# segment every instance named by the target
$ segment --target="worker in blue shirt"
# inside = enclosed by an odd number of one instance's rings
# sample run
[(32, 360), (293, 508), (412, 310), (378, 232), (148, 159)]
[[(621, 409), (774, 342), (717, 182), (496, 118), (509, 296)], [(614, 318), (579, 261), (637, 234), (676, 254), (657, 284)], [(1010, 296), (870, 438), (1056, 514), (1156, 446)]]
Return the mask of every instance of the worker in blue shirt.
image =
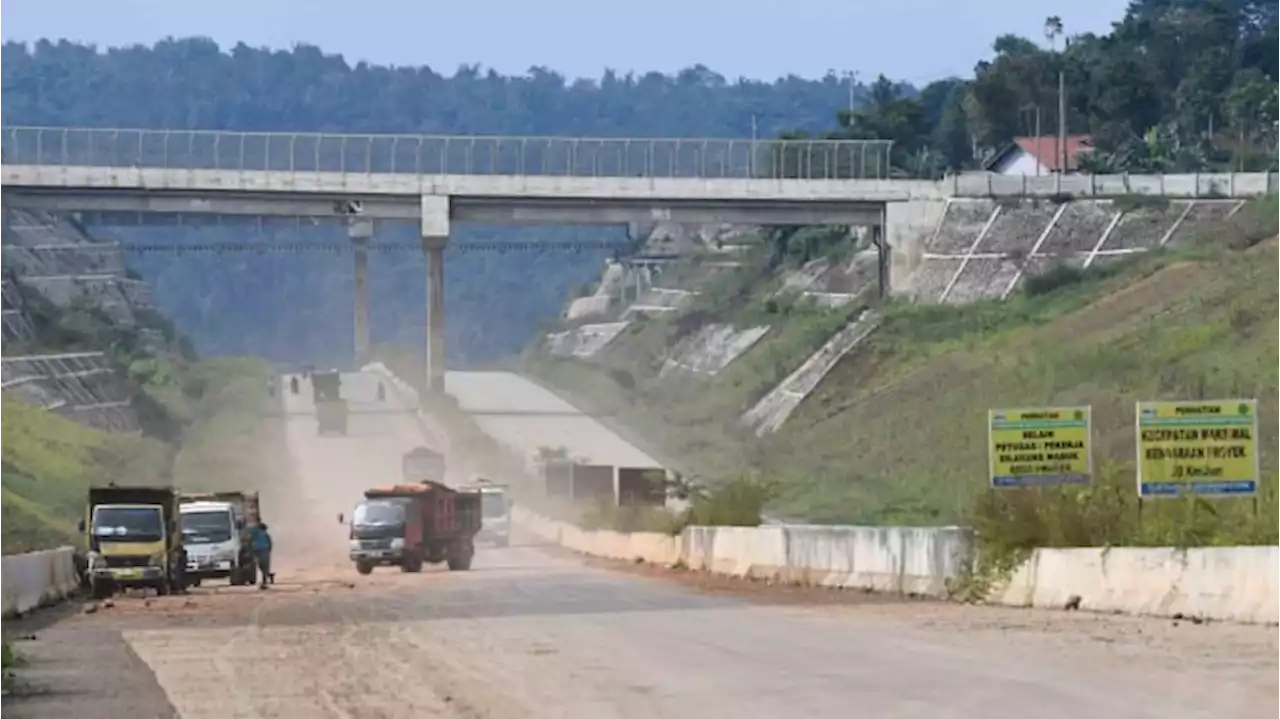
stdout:
[(260, 575), (259, 588), (265, 590), (268, 582), (274, 583), (274, 574), (271, 570), (271, 555), (273, 547), (273, 542), (268, 530), (268, 525), (264, 523), (255, 524), (251, 532), (251, 545)]

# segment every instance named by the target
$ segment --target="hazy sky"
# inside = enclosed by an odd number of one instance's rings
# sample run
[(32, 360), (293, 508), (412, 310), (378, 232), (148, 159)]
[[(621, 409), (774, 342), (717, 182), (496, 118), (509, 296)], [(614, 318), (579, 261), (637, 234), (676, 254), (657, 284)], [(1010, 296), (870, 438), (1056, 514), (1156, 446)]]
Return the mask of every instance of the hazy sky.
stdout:
[(787, 73), (816, 78), (829, 70), (857, 70), (863, 80), (880, 73), (917, 83), (949, 75), (970, 75), (975, 61), (988, 56), (995, 35), (1013, 32), (1041, 41), (1043, 21), (1047, 15), (1060, 14), (1069, 32), (1104, 32), (1124, 14), (1125, 0), (821, 0), (650, 0), (614, 4), (597, 0), (333, 0), (4, 0), (0, 8), (0, 32), (5, 40), (64, 38), (107, 46), (152, 42), (167, 36), (208, 35), (225, 47), (238, 41), (281, 49), (303, 41), (346, 56), (349, 61), (422, 65), (450, 74), (461, 63), (479, 63), (506, 73), (521, 73), (533, 65), (544, 65), (572, 77), (598, 77), (603, 69), (671, 72), (700, 62), (732, 79), (743, 76), (768, 80)]

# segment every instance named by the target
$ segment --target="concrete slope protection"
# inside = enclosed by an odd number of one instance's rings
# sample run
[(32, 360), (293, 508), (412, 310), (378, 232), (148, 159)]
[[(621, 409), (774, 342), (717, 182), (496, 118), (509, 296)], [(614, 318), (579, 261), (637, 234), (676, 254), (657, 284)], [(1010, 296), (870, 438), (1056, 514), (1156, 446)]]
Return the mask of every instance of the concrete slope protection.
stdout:
[[(264, 508), (277, 539), (279, 582), (269, 590), (203, 586), (188, 597), (119, 600), (113, 609), (71, 617), (44, 630), (34, 646), (117, 630), (155, 678), (177, 715), (189, 719), (364, 717), (563, 719), (754, 717), (848, 717), (850, 712), (879, 717), (1023, 717), (1030, 706), (1043, 719), (1089, 716), (1175, 718), (1270, 717), (1274, 710), (1275, 636), (1240, 633), (1245, 628), (1219, 624), (1182, 630), (1120, 617), (1098, 617), (1082, 627), (1076, 615), (1031, 613), (930, 603), (862, 603), (845, 606), (804, 606), (697, 591), (686, 586), (601, 570), (530, 545), (480, 551), (471, 572), (381, 570), (362, 578), (345, 562), (345, 533), (334, 516), (351, 505), (365, 486), (398, 471), (400, 453), (424, 442), (414, 415), (353, 404), (348, 436), (318, 436), (306, 385), (297, 397), (286, 392), (283, 443), (294, 470), (262, 487)], [(1187, 673), (1184, 657), (1206, 657), (1196, 672)], [(60, 716), (49, 703), (49, 715), (20, 709), (13, 716)], [(94, 716), (138, 716), (103, 709)]]

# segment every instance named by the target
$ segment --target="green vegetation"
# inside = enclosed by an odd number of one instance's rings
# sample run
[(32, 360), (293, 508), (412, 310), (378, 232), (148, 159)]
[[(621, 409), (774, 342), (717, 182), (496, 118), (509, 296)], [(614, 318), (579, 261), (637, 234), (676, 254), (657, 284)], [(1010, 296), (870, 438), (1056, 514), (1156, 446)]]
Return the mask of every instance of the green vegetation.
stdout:
[(246, 490), (263, 487), (260, 475), (271, 464), (263, 453), (276, 449), (263, 439), (275, 426), (267, 409), (274, 401), (265, 391), (272, 371), (263, 361), (251, 358), (211, 358), (198, 363), (193, 376), (203, 389), (175, 458), (172, 471), (174, 484), (184, 489), (196, 491)]
[[(72, 42), (5, 43), (3, 50), (3, 121), (9, 125), (224, 129), (228, 130), (678, 137), (768, 137), (785, 133), (893, 140), (893, 171), (898, 175), (930, 177), (949, 169), (973, 169), (1016, 137), (1034, 134), (1040, 115), (1044, 134), (1056, 133), (1056, 70), (1065, 70), (1068, 130), (1093, 135), (1095, 151), (1085, 165), (1116, 171), (1198, 171), (1276, 167), (1277, 24), (1275, 4), (1257, 0), (1136, 0), (1107, 35), (1074, 35), (1070, 22), (1046, 22), (1052, 44), (1010, 36), (995, 38), (989, 58), (977, 59), (972, 79), (946, 78), (917, 88), (882, 77), (855, 88), (856, 111), (836, 113), (848, 103), (848, 86), (837, 76), (732, 81), (700, 65), (670, 75), (605, 73), (597, 80), (570, 80), (543, 67), (510, 77), (469, 65), (448, 76), (427, 67), (389, 67), (350, 62), (309, 45), (273, 50), (239, 45), (222, 49), (206, 38), (170, 39), (152, 45), (101, 50)], [(207, 354), (264, 356), (290, 362), (342, 363), (349, 359), (351, 258), (305, 254), (216, 257), (157, 254), (136, 259), (136, 269), (153, 282), (158, 302)], [(457, 253), (449, 259), (449, 360), (454, 366), (487, 362), (517, 352), (535, 336), (538, 320), (556, 314), (573, 291), (595, 280), (607, 251), (579, 253)], [(423, 345), (423, 266), (415, 255), (375, 252), (370, 266), (375, 338), (409, 346)], [(244, 241), (241, 228), (132, 228), (120, 235), (124, 241), (185, 242)], [(606, 229), (526, 228), (458, 228), (455, 239), (600, 239)], [(345, 242), (342, 228), (308, 228), (268, 223), (261, 240)], [(413, 227), (379, 229), (379, 240), (415, 241)], [(822, 156), (787, 166), (827, 167)]]
[(1057, 75), (1063, 72), (1066, 91), (1066, 131), (1091, 135), (1093, 149), (1081, 158), (1082, 167), (1094, 172), (1176, 172), (1274, 169), (1276, 165), (1277, 70), (1277, 9), (1263, 0), (1228, 2), (1220, 0), (1134, 0), (1110, 33), (1071, 35), (1058, 16), (1045, 19), (1050, 48), (1014, 34), (998, 36), (993, 43), (994, 57), (977, 63), (972, 80), (953, 78), (926, 85), (917, 95), (882, 76), (869, 88), (867, 102), (855, 111), (841, 113), (839, 127), (823, 136), (835, 138), (893, 138), (893, 166), (906, 175), (933, 176), (947, 170), (974, 168), (1017, 136), (1057, 134)]
[[(1276, 241), (1276, 199), (1256, 201), (1185, 248), (1142, 255), (1095, 271), (1053, 270), (1010, 300), (957, 307), (885, 303), (881, 327), (841, 362), (777, 433), (758, 440), (735, 425), (740, 413), (813, 349), (839, 322), (814, 333), (812, 342), (795, 342), (796, 326), (825, 316), (814, 310), (800, 310), (769, 333), (787, 341), (759, 343), (717, 376), (688, 382), (656, 382), (657, 358), (671, 345), (663, 340), (682, 318), (649, 319), (611, 344), (598, 366), (528, 354), (525, 367), (594, 412), (613, 415), (713, 485), (755, 472), (771, 481), (770, 509), (781, 516), (820, 522), (937, 524), (957, 522), (978, 527), (984, 540), (1006, 548), (1103, 544), (1202, 544), (1276, 541), (1277, 347), (1273, 320), (1279, 312)], [(1139, 523), (1133, 476), (1133, 402), (1138, 399), (1187, 399), (1255, 396), (1260, 401), (1262, 467), (1271, 482), (1256, 503), (1232, 500), (1147, 503)], [(1090, 487), (992, 494), (986, 487), (985, 411), (991, 407), (1091, 403), (1099, 479)], [(729, 313), (746, 311), (766, 290), (756, 288)], [(625, 383), (617, 380), (620, 366), (628, 372)]]
[(196, 362), (189, 378), (199, 390), (190, 407), (192, 421), (177, 433), (182, 441), (172, 445), (153, 437), (101, 432), (3, 395), (3, 440), (0, 445), (3, 456), (2, 547), (5, 554), (80, 542), (75, 522), (83, 511), (86, 488), (92, 484), (170, 484), (199, 490), (241, 486), (256, 456), (252, 444), (261, 421), (266, 373), (266, 365), (254, 360), (218, 358)]
[(0, 684), (6, 693), (12, 690), (12, 686), (15, 678), (13, 670), (23, 665), (23, 658), (14, 651), (12, 645), (8, 640), (4, 640), (0, 645)]

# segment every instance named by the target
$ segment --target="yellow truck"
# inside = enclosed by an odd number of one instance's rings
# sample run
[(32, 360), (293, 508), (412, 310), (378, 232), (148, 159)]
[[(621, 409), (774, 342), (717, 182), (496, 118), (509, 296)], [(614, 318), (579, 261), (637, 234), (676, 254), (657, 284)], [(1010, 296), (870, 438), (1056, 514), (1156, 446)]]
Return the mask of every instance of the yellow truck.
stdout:
[(179, 491), (170, 487), (129, 487), (113, 486), (89, 488), (86, 516), (79, 521), (80, 529), (88, 535), (87, 575), (94, 598), (108, 597), (124, 588), (148, 587), (163, 595), (186, 590), (186, 562), (180, 526)]

